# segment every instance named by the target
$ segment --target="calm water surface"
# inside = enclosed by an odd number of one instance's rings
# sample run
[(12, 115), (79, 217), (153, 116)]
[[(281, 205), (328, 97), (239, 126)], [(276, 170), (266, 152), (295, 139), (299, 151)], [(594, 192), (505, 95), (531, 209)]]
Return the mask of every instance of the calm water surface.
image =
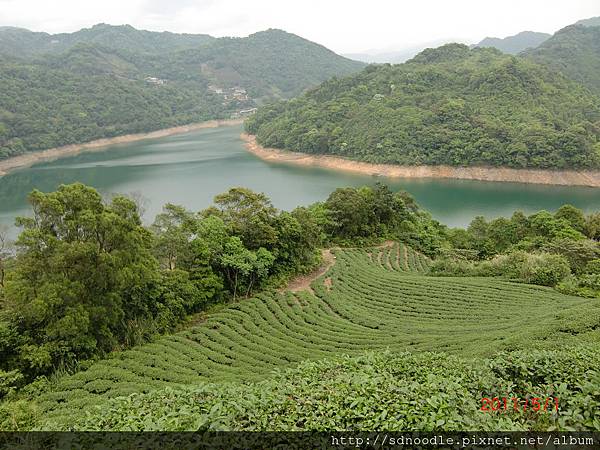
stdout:
[(406, 190), (414, 196), (420, 205), (431, 212), (435, 218), (451, 226), (465, 226), (476, 214), (492, 218), (510, 214), (517, 209), (532, 212), (542, 209), (553, 210), (565, 203), (570, 203), (587, 211), (600, 210), (600, 189), (505, 183), (482, 182), (466, 180), (408, 179), (388, 179), (350, 174), (323, 169), (267, 163), (246, 152), (239, 137), (241, 126), (229, 126), (162, 138), (112, 146), (103, 151), (82, 154), (16, 171), (0, 178), (0, 223), (13, 224), (15, 216), (31, 214), (25, 197), (34, 188), (44, 191), (53, 191), (61, 184), (79, 181), (95, 187), (104, 194), (119, 193), (135, 193), (144, 197), (146, 202), (145, 221), (150, 223), (166, 202), (181, 204), (192, 210), (202, 209), (210, 205), (214, 196), (233, 186), (244, 186), (267, 194), (278, 208), (287, 209), (325, 199), (329, 193), (337, 187), (371, 185), (378, 180), (384, 181), (395, 190)]

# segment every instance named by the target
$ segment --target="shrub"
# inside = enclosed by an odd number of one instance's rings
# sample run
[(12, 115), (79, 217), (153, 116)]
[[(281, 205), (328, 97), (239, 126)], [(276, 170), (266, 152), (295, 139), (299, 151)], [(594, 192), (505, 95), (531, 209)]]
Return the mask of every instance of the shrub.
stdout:
[(586, 266), (588, 262), (600, 258), (600, 243), (594, 241), (589, 239), (557, 239), (545, 245), (542, 249), (547, 252), (564, 256), (567, 260), (573, 272), (577, 274), (582, 272)]
[(429, 269), (429, 274), (436, 276), (468, 276), (473, 274), (475, 269), (474, 264), (468, 261), (460, 259), (442, 258), (444, 259), (438, 259), (433, 261)]
[(589, 274), (593, 274), (600, 275), (600, 259), (596, 259), (589, 261), (584, 269), (584, 273)]
[(554, 286), (570, 274), (570, 268), (568, 262), (563, 256), (545, 253), (531, 254), (520, 250), (516, 250), (506, 254), (497, 256), (492, 260), (483, 262), (478, 265), (475, 272), (479, 276), (499, 276), (532, 284), (547, 286)]
[(563, 279), (570, 274), (570, 268), (568, 262), (563, 256), (550, 254), (540, 254), (538, 255), (531, 255), (522, 267), (520, 278), (527, 283), (548, 286), (555, 286)]
[[(202, 384), (191, 388), (158, 390), (109, 400), (101, 405), (91, 406), (86, 413), (45, 423), (44, 428), (80, 430), (150, 430), (179, 431), (190, 430), (313, 431), (336, 430), (386, 430), (421, 431), (444, 430), (548, 430), (557, 429), (594, 430), (598, 428), (600, 397), (597, 386), (599, 373), (589, 367), (596, 367), (600, 361), (599, 350), (583, 347), (573, 347), (566, 350), (554, 351), (526, 350), (500, 354), (492, 360), (470, 360), (444, 354), (426, 352), (417, 354), (381, 352), (317, 361), (305, 361), (296, 368), (277, 373), (270, 379), (256, 383), (226, 383)], [(527, 396), (560, 397), (560, 414), (546, 413), (526, 414), (518, 412), (481, 413), (482, 397), (503, 397), (523, 399)]]
[(568, 277), (557, 286), (557, 290), (562, 293), (569, 295), (573, 295), (590, 298), (600, 298), (600, 274), (584, 274), (574, 278), (574, 276)]
[(15, 370), (7, 371), (0, 370), (0, 398), (4, 397), (4, 396), (9, 394), (19, 387), (23, 383), (24, 379), (23, 374), (19, 370)]
[(5, 401), (0, 404), (0, 430), (4, 431), (27, 431), (31, 430), (36, 422), (39, 418), (39, 409), (36, 403), (29, 399), (22, 399), (14, 401)]

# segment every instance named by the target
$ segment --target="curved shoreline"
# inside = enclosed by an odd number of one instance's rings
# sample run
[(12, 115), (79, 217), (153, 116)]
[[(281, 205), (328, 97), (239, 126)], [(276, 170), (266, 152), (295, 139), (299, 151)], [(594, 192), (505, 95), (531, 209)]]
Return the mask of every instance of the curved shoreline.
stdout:
[(128, 143), (142, 140), (159, 138), (198, 130), (208, 128), (215, 128), (220, 126), (235, 125), (243, 123), (243, 119), (226, 119), (222, 120), (213, 120), (142, 133), (122, 135), (109, 138), (104, 138), (79, 144), (72, 144), (48, 149), (44, 150), (34, 151), (2, 160), (0, 160), (0, 178), (13, 170), (28, 167), (40, 162), (50, 161), (70, 156), (76, 155), (83, 152), (102, 150), (106, 147), (117, 144)]
[(465, 167), (443, 166), (429, 166), (425, 165), (411, 166), (387, 164), (376, 164), (357, 161), (335, 156), (323, 155), (314, 155), (271, 148), (265, 148), (256, 142), (256, 137), (243, 133), (241, 137), (248, 151), (258, 157), (268, 162), (292, 164), (302, 166), (311, 166), (362, 174), (394, 178), (442, 178), (498, 182), (508, 182), (568, 186), (600, 187), (600, 171), (549, 170), (537, 169), (520, 169), (496, 167)]

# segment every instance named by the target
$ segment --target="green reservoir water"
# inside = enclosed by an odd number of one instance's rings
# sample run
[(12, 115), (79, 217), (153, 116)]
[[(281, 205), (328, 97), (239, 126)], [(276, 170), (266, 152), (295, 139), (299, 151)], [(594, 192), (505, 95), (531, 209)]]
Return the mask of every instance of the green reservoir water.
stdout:
[(38, 165), (10, 173), (0, 179), (0, 223), (12, 224), (16, 216), (30, 214), (26, 199), (27, 194), (34, 188), (44, 191), (51, 191), (61, 184), (79, 181), (95, 187), (104, 194), (119, 193), (142, 195), (146, 200), (145, 221), (150, 223), (166, 202), (181, 204), (192, 210), (203, 209), (211, 203), (213, 197), (233, 186), (243, 186), (266, 193), (278, 208), (287, 209), (325, 199), (335, 187), (371, 185), (379, 180), (387, 183), (395, 190), (406, 190), (437, 219), (451, 226), (465, 226), (476, 214), (492, 218), (510, 214), (517, 209), (532, 212), (542, 209), (553, 210), (567, 202), (588, 211), (600, 210), (600, 189), (590, 188), (483, 182), (462, 180), (415, 179), (388, 179), (350, 174), (328, 170), (267, 163), (246, 152), (239, 137), (241, 126), (229, 126), (162, 138), (112, 146), (103, 151), (87, 153)]

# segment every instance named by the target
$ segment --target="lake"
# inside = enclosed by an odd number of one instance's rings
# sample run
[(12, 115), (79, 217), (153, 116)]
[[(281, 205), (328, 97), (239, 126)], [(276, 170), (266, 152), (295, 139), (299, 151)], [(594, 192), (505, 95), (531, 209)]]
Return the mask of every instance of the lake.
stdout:
[(61, 184), (79, 181), (95, 187), (104, 194), (119, 193), (140, 195), (146, 200), (144, 220), (150, 223), (166, 202), (181, 204), (192, 210), (200, 210), (210, 205), (214, 196), (233, 186), (244, 186), (267, 194), (277, 208), (288, 209), (325, 199), (336, 187), (372, 185), (379, 181), (385, 182), (395, 190), (406, 190), (438, 220), (451, 226), (466, 226), (475, 215), (482, 215), (488, 218), (510, 215), (514, 210), (533, 212), (541, 209), (554, 210), (563, 204), (570, 203), (589, 212), (593, 210), (600, 211), (600, 189), (575, 187), (437, 179), (385, 179), (333, 171), (326, 169), (267, 163), (245, 151), (243, 143), (239, 138), (242, 129), (239, 125), (208, 129), (162, 138), (112, 146), (100, 151), (85, 153), (19, 170), (0, 178), (0, 223), (13, 224), (15, 216), (31, 214), (25, 197), (33, 188), (51, 192)]

